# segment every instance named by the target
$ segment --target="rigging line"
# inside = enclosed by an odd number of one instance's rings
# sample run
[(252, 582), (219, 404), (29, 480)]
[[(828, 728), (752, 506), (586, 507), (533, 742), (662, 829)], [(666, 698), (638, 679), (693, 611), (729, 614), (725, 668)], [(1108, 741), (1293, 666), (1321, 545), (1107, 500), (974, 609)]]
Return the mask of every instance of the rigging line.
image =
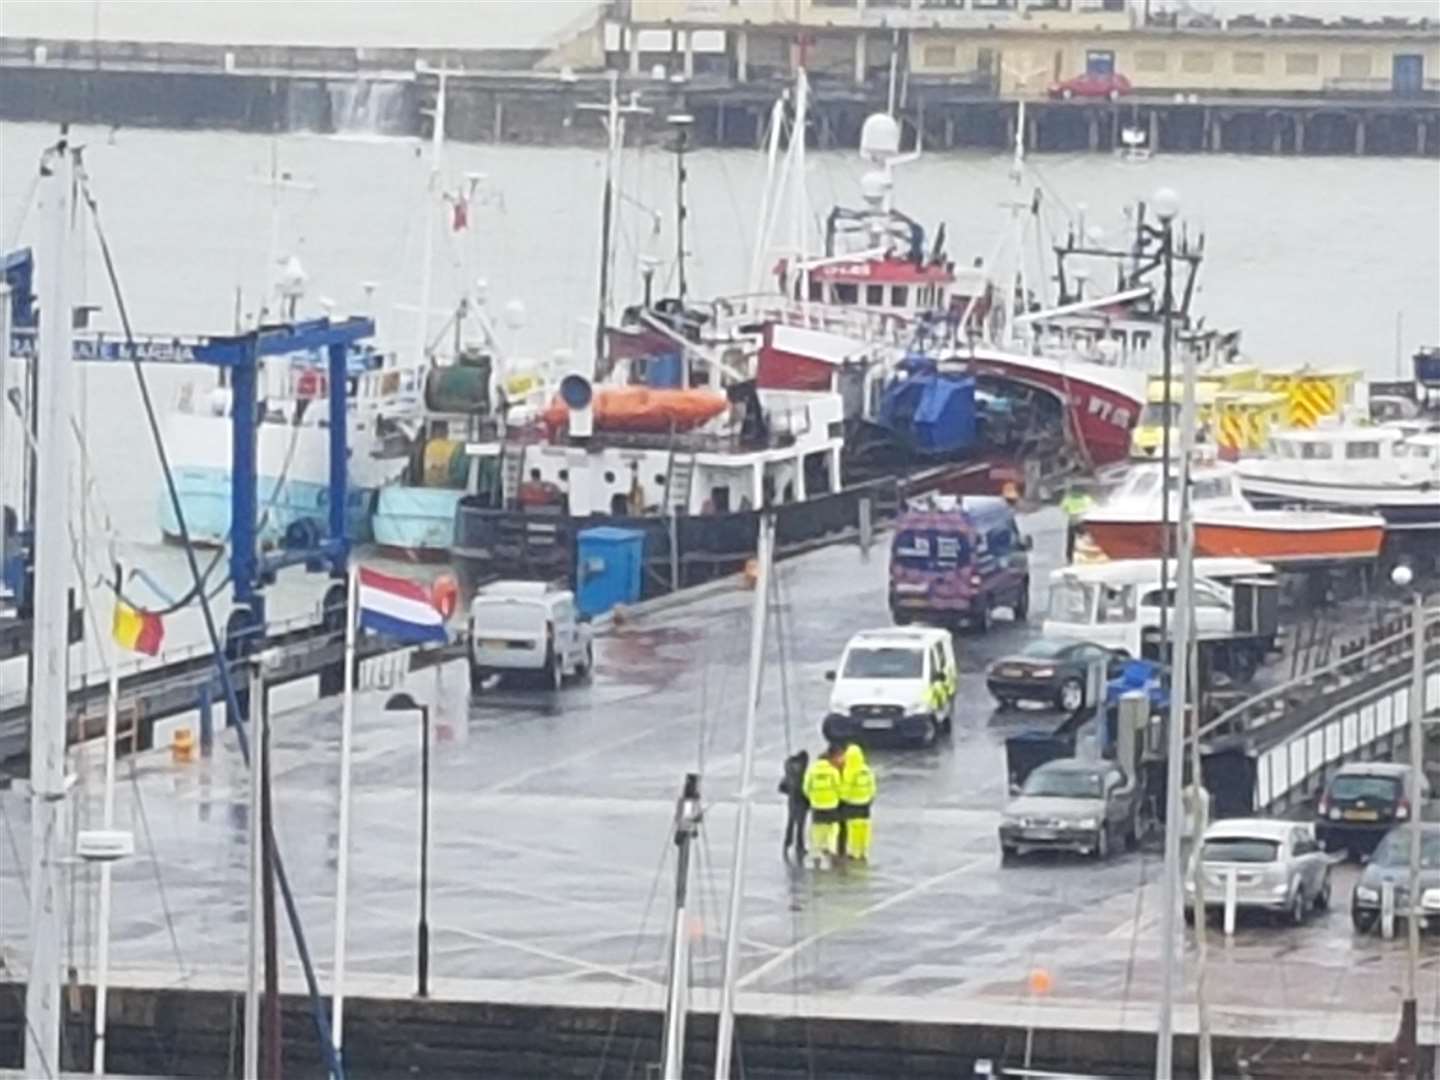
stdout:
[(20, 236), (29, 214), (34, 205), (41, 174), (37, 171), (32, 176), (30, 185), (21, 203), (20, 213), (10, 234), (5, 240), (5, 250), (10, 251), (15, 249), (19, 242)]
[(139, 784), (133, 754), (128, 756), (129, 776), (140, 820), (151, 855), (150, 859), (161, 908), (177, 963), (182, 979), (189, 977), (179, 940), (160, 865), (160, 861), (143, 795)]
[(0, 798), (0, 818), (3, 822), (7, 841), (10, 848), (22, 894), (28, 904), (30, 896), (28, 876), (16, 842), (13, 826), (5, 806), (6, 800)]
[[(335, 1080), (345, 1080), (344, 1064), (333, 1044), (327, 1016), (320, 1001), (318, 984), (297, 909), (273, 828), (270, 833), (275, 875), (284, 901), (287, 917), (306, 979), (317, 1037), (329, 1072)], [(132, 359), (131, 364), (140, 392), (148, 425), (164, 473), (168, 495), (174, 510), (192, 577), (200, 582), (200, 568), (191, 539), (145, 373), (139, 359)], [(108, 280), (129, 346), (134, 344), (133, 330), (111, 253), (101, 225), (98, 208), (77, 150), (76, 163), (80, 178), (80, 189), (88, 209), (100, 248)], [(200, 605), (217, 670), (225, 693), (228, 715), (238, 718), (241, 712), (211, 606), (202, 588), (200, 592)], [(242, 759), (251, 766), (250, 746), (246, 725), (237, 722), (235, 728)]]
[[(643, 911), (639, 931), (636, 935), (630, 956), (622, 970), (629, 971), (634, 968), (665, 866), (668, 860), (671, 845), (670, 826), (667, 825), (666, 833), (662, 841), (660, 858), (653, 875)], [(602, 1047), (595, 1075), (597, 1080), (603, 1077), (609, 1054), (617, 1030), (620, 1012), (631, 984), (627, 982), (621, 985)]]

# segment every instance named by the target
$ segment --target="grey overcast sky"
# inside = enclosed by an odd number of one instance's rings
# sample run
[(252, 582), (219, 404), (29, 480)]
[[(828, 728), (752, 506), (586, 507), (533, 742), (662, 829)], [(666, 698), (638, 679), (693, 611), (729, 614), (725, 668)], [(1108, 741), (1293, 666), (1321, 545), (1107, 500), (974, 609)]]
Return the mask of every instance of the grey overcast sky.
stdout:
[[(189, 41), (210, 44), (312, 44), (370, 46), (416, 46), (450, 44), (477, 47), (534, 46), (553, 42), (583, 24), (598, 5), (598, 0), (0, 0), (0, 36), (82, 39)], [(1298, 13), (1326, 17), (1399, 15), (1440, 19), (1440, 0), (1192, 0), (1192, 7), (1222, 15)], [(1156, 7), (1178, 7), (1176, 0), (1151, 0)]]

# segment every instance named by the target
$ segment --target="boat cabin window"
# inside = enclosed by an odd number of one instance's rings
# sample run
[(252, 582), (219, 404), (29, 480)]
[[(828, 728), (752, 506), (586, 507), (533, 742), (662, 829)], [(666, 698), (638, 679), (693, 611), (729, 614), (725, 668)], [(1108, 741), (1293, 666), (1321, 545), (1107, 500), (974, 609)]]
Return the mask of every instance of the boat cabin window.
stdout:
[(866, 305), (873, 307), (879, 307), (884, 306), (885, 289), (883, 285), (868, 285), (866, 288)]
[(1380, 445), (1378, 441), (1353, 441), (1346, 444), (1346, 456), (1347, 460), (1368, 459), (1378, 459), (1380, 455)]
[(810, 280), (808, 288), (809, 298), (812, 302), (823, 302), (823, 284), (815, 280)]
[(1192, 485), (1192, 499), (1221, 499), (1226, 497), (1230, 494), (1231, 486), (1226, 476), (1199, 479)]
[(1069, 578), (1064, 578), (1052, 584), (1049, 599), (1049, 617), (1058, 622), (1085, 624), (1091, 624), (1096, 592), (1095, 586)]
[(1123, 585), (1118, 586), (1102, 585), (1099, 591), (1099, 601), (1098, 622), (1125, 624), (1132, 623), (1135, 619), (1135, 590), (1133, 586)]
[(837, 283), (832, 286), (834, 295), (834, 299), (836, 303), (852, 305), (858, 302), (858, 286), (851, 283)]
[(1325, 442), (1304, 442), (1299, 445), (1299, 457), (1306, 460), (1329, 460), (1333, 458), (1332, 446)]
[(907, 307), (909, 303), (908, 290), (908, 286), (893, 286), (891, 289), (891, 302), (892, 306), (899, 308)]
[(1150, 344), (1151, 334), (1147, 331), (1135, 331), (1132, 340), (1132, 347), (1136, 352), (1147, 350)]

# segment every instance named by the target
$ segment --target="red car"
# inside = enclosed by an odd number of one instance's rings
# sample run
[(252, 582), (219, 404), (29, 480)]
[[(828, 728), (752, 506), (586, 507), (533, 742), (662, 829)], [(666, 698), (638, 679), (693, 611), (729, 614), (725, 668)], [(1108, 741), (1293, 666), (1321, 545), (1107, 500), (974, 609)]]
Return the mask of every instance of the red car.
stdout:
[(1131, 82), (1120, 73), (1087, 73), (1052, 85), (1049, 90), (1049, 97), (1067, 99), (1078, 98), (1105, 98), (1113, 101), (1132, 92)]

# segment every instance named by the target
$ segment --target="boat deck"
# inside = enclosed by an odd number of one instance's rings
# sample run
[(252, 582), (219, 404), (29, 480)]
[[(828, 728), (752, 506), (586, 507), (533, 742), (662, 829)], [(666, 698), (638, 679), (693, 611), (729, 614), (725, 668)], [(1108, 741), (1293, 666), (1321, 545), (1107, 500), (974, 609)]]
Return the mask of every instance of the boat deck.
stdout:
[[(959, 637), (961, 706), (953, 737), (929, 750), (877, 751), (874, 865), (842, 872), (801, 871), (780, 860), (783, 808), (775, 787), (787, 749), (817, 746), (829, 686), (822, 677), (854, 630), (885, 624), (886, 554), (832, 546), (779, 566), (781, 606), (768, 643), (741, 955), (741, 1008), (865, 1009), (877, 1015), (996, 1016), (1025, 1007), (1048, 1020), (1093, 1013), (1121, 1026), (1153, 1025), (1159, 986), (1159, 857), (1145, 849), (1098, 865), (1082, 858), (1040, 858), (1001, 868), (995, 833), (1005, 795), (1004, 737), (1028, 726), (1054, 726), (1047, 713), (995, 714), (982, 678), (986, 664), (1036, 633), (998, 617), (988, 637)], [(700, 768), (707, 807), (692, 889), (693, 973), (703, 988), (718, 984), (741, 737), (750, 594), (727, 586), (635, 617), (599, 639), (596, 680), (556, 694), (501, 691), (463, 707), (463, 664), (411, 677), (416, 696), (439, 689), (433, 766), (432, 977), (444, 993), (465, 996), (511, 986), (513, 1001), (612, 995), (618, 1005), (651, 1002), (663, 980), (674, 849), (668, 829), (684, 772)], [(113, 980), (243, 984), (247, 775), (228, 732), (209, 758), (182, 765), (157, 752), (122, 761), (117, 812), (143, 854), (115, 869)], [(1347, 905), (1357, 868), (1336, 866), (1334, 907), (1299, 930), (1246, 921), (1231, 942), (1211, 933), (1209, 987), (1219, 1029), (1265, 1021), (1277, 1032), (1392, 1031), (1404, 982), (1405, 943), (1352, 934)], [(415, 964), (419, 753), (416, 720), (381, 709), (390, 690), (368, 690), (357, 706), (349, 969), (360, 986), (407, 986)], [(339, 703), (334, 700), (276, 713), (274, 785), (280, 845), (324, 986), (332, 957)], [(24, 970), (28, 811), (20, 790), (0, 791), (0, 958), (11, 972)], [(93, 894), (83, 879), (75, 893), (73, 954), (84, 979), (93, 968)], [(1061, 516), (1048, 511), (1024, 523), (1036, 539), (1035, 580), (1042, 580), (1064, 542)], [(1421, 1017), (1440, 1017), (1440, 950), (1430, 938), (1423, 957)], [(86, 766), (81, 814), (98, 823), (98, 761)], [(1050, 974), (1050, 993), (1034, 1000), (1026, 988), (1036, 968)], [(1193, 1001), (1194, 940), (1187, 947), (1186, 1002)], [(285, 983), (300, 987), (298, 965), (289, 958)]]

